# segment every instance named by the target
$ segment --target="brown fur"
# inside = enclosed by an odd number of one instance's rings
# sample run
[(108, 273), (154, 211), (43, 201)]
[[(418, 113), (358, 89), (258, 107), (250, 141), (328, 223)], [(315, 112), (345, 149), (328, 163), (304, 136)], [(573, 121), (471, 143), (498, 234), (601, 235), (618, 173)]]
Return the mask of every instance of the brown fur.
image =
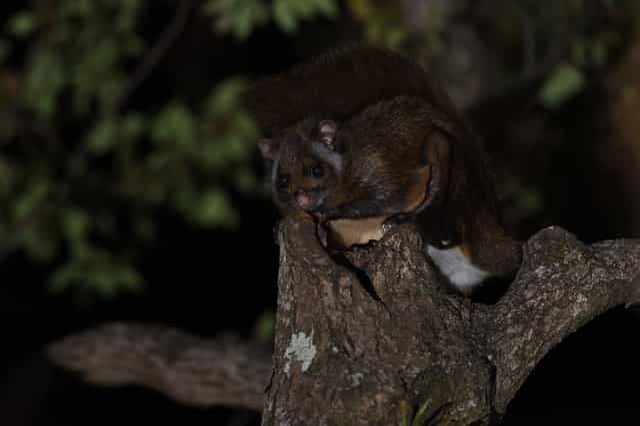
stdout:
[(446, 94), (436, 85), (422, 66), (401, 55), (379, 48), (366, 46), (353, 45), (331, 50), (293, 68), (285, 72), (257, 81), (246, 94), (245, 103), (253, 113), (260, 127), (266, 134), (271, 135), (312, 115), (330, 117), (337, 120), (343, 120), (382, 100), (392, 99), (401, 95), (416, 96), (429, 100), (440, 110), (451, 116), (455, 114), (455, 110)]
[[(337, 142), (340, 147), (343, 163), (336, 185), (330, 189), (318, 216), (327, 221), (335, 237), (348, 246), (350, 242), (363, 243), (373, 235), (381, 235), (383, 221), (400, 213), (415, 213), (426, 243), (439, 247), (462, 245), (467, 256), (482, 269), (496, 275), (507, 275), (516, 270), (520, 260), (519, 244), (507, 236), (499, 223), (493, 177), (487, 158), (477, 139), (424, 69), (403, 56), (370, 47), (351, 47), (327, 54), (287, 72), (256, 83), (248, 93), (247, 103), (254, 112), (261, 128), (268, 134), (275, 134), (309, 117), (329, 118), (340, 122)], [(293, 164), (302, 158), (291, 158)]]

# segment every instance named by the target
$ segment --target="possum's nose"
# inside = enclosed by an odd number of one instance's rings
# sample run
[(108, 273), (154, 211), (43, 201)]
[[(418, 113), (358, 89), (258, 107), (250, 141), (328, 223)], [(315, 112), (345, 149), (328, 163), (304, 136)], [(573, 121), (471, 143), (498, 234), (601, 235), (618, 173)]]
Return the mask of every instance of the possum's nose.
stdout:
[(300, 190), (296, 192), (295, 199), (297, 204), (303, 209), (307, 209), (312, 207), (314, 203), (312, 198), (309, 194), (302, 190)]
[(318, 188), (313, 188), (309, 189), (301, 189), (295, 192), (295, 201), (298, 206), (302, 209), (309, 212), (314, 211), (321, 207), (327, 195), (326, 191)]

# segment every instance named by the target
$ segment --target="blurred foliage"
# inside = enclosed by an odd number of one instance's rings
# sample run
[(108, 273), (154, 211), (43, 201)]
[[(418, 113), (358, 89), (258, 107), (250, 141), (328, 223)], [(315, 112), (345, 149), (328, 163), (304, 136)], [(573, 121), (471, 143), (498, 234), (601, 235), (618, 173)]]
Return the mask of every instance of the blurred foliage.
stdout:
[(584, 88), (585, 84), (585, 79), (581, 71), (576, 67), (570, 64), (560, 64), (553, 72), (544, 83), (540, 91), (539, 95), (541, 103), (550, 108), (555, 108), (560, 106), (566, 101), (574, 96)]
[[(540, 2), (533, 0), (491, 0), (481, 3), (467, 2), (472, 11), (459, 12), (448, 0), (390, 2), (379, 0), (191, 0), (154, 2), (150, 0), (31, 0), (5, 19), (0, 34), (0, 257), (23, 252), (36, 262), (55, 268), (50, 277), (53, 291), (75, 289), (85, 294), (112, 297), (123, 291), (139, 291), (144, 281), (137, 267), (142, 252), (157, 238), (159, 213), (167, 213), (198, 227), (237, 227), (239, 218), (231, 193), (255, 193), (259, 188), (252, 165), (257, 129), (238, 101), (247, 81), (237, 75), (214, 82), (196, 100), (163, 87), (149, 106), (134, 106), (129, 99), (151, 72), (174, 36), (186, 28), (185, 21), (206, 21), (217, 34), (233, 37), (235, 43), (245, 42), (259, 28), (271, 25), (302, 45), (304, 26), (314, 19), (350, 27), (350, 37), (410, 52), (410, 45), (443, 46), (451, 21), (472, 20), (492, 50), (506, 82), (534, 76), (543, 79), (537, 100), (550, 111), (563, 105), (589, 85), (592, 73), (608, 65), (624, 41), (622, 23), (637, 16), (638, 2), (631, 0), (570, 0), (563, 2)], [(520, 181), (511, 183), (514, 215), (522, 217), (542, 210), (545, 200), (538, 190)], [(159, 34), (149, 37), (149, 20), (156, 8), (175, 9), (163, 25), (155, 15), (151, 23), (163, 26)], [(425, 33), (417, 34), (420, 19), (408, 15), (409, 6), (435, 5), (424, 19)], [(350, 19), (337, 19), (341, 13)]]
[(6, 21), (0, 41), (0, 118), (1, 122), (0, 185), (0, 256), (22, 251), (35, 261), (56, 265), (51, 277), (52, 289), (59, 292), (73, 286), (82, 292), (111, 297), (123, 290), (138, 291), (143, 281), (135, 265), (141, 248), (153, 242), (158, 211), (166, 208), (195, 225), (205, 227), (235, 227), (239, 217), (229, 197), (229, 191), (251, 192), (257, 190), (256, 177), (250, 163), (257, 131), (250, 117), (239, 107), (239, 96), (246, 83), (238, 77), (216, 83), (197, 104), (189, 103), (167, 90), (162, 102), (144, 111), (126, 107), (130, 78), (137, 65), (144, 62), (150, 49), (140, 33), (140, 16), (149, 5), (140, 0), (64, 0), (59, 2), (34, 1)]
[(498, 57), (504, 62), (514, 61), (510, 58), (521, 56), (516, 62), (519, 69), (512, 69), (507, 72), (509, 82), (520, 77), (529, 78), (542, 75), (545, 80), (541, 86), (538, 98), (541, 104), (550, 109), (558, 108), (578, 94), (586, 87), (591, 74), (604, 68), (625, 43), (627, 32), (640, 21), (640, 3), (635, 0), (569, 0), (561, 2), (541, 2), (534, 0), (491, 0), (478, 11), (490, 45), (497, 49)]
[[(136, 267), (141, 251), (152, 244), (156, 235), (158, 212), (172, 212), (195, 226), (232, 228), (238, 225), (238, 214), (230, 198), (230, 190), (250, 194), (260, 189), (251, 162), (257, 130), (250, 116), (240, 107), (240, 95), (247, 82), (237, 76), (215, 83), (197, 104), (169, 91), (152, 107), (136, 109), (127, 106), (128, 99), (155, 66), (156, 55), (171, 47), (172, 38), (186, 25), (176, 16), (155, 40), (147, 41), (143, 35), (143, 18), (159, 5), (144, 0), (32, 0), (5, 20), (0, 39), (0, 184), (0, 258), (21, 251), (37, 262), (55, 266), (51, 277), (52, 291), (62, 291), (72, 287), (85, 296), (115, 297), (120, 291), (139, 291), (144, 280)], [(294, 34), (302, 21), (318, 17), (336, 18), (339, 10), (335, 0), (277, 0), (270, 2), (255, 0), (216, 0), (198, 1), (165, 1), (160, 7), (176, 7), (175, 16), (185, 13), (211, 20), (216, 31), (244, 40), (259, 26), (272, 20), (283, 32)]]
[(401, 10), (396, 3), (383, 0), (347, 0), (346, 3), (352, 17), (362, 26), (363, 34), (363, 38), (370, 43), (387, 47), (393, 49), (399, 49), (408, 39), (408, 33), (403, 22)]
[[(407, 401), (401, 401), (400, 407), (399, 418), (398, 422), (399, 426), (423, 426), (427, 424), (428, 419), (426, 416), (427, 410), (430, 406), (432, 402), (432, 399), (427, 399), (417, 410), (413, 416), (411, 410)], [(446, 426), (450, 423), (449, 419), (445, 419), (437, 423)]]
[[(579, 93), (584, 89), (587, 77), (585, 74), (592, 70), (602, 69), (609, 62), (612, 52), (619, 48), (624, 40), (619, 17), (626, 18), (627, 12), (631, 16), (637, 13), (637, 2), (626, 0), (602, 0), (598, 6), (602, 12), (602, 16), (592, 16), (594, 22), (589, 25), (583, 25), (583, 29), (576, 30), (573, 36), (568, 38), (567, 55), (567, 60), (556, 65), (541, 88), (539, 96), (541, 102), (544, 106), (552, 109), (559, 107)], [(564, 8), (554, 7), (556, 23), (556, 27), (583, 14), (585, 1), (575, 0), (567, 3)], [(610, 20), (602, 19), (608, 15), (614, 17), (618, 14), (618, 20), (614, 19)], [(598, 23), (598, 17), (603, 20)]]
[(214, 28), (221, 33), (231, 33), (239, 40), (244, 40), (258, 27), (267, 23), (272, 19), (280, 30), (290, 35), (297, 34), (302, 21), (309, 20), (317, 17), (336, 18), (338, 14), (337, 0), (272, 0), (271, 2), (259, 0), (208, 0), (204, 5), (204, 13), (214, 17)]
[(271, 344), (273, 341), (275, 333), (275, 327), (276, 317), (275, 313), (273, 309), (268, 309), (263, 312), (260, 315), (257, 319), (254, 326), (253, 335), (254, 340), (266, 344)]

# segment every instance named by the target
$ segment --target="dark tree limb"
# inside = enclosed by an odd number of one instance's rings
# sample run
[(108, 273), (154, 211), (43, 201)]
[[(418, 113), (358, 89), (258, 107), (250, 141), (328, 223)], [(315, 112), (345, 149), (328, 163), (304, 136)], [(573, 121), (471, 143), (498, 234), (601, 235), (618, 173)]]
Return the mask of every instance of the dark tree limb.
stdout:
[(197, 406), (223, 405), (249, 408), (258, 410), (262, 408), (265, 389), (271, 369), (271, 352), (260, 346), (231, 336), (213, 340), (196, 337), (172, 328), (141, 324), (113, 323), (67, 337), (50, 345), (48, 355), (58, 365), (81, 374), (86, 381), (101, 385), (137, 384), (156, 390), (181, 403)]
[[(263, 411), (264, 425), (296, 424), (396, 424), (428, 402), (425, 417), (431, 425), (446, 422), (450, 425), (489, 424), (499, 419), (532, 369), (558, 342), (596, 316), (613, 307), (637, 302), (640, 297), (640, 242), (632, 240), (605, 241), (587, 247), (561, 228), (545, 228), (525, 244), (523, 264), (510, 288), (496, 305), (479, 305), (446, 290), (422, 250), (422, 241), (412, 224), (397, 226), (375, 245), (347, 253), (351, 269), (335, 262), (318, 243), (313, 222), (307, 217), (284, 218), (279, 229), (280, 261), (278, 308), (272, 377)], [(228, 404), (259, 408), (271, 367), (269, 356), (246, 343), (225, 344), (187, 336), (175, 330), (118, 324), (70, 337), (53, 345), (50, 353), (59, 364), (84, 373), (87, 378), (100, 383), (136, 383), (156, 389), (180, 401), (197, 405)]]
[(178, 37), (183, 31), (187, 22), (192, 5), (192, 0), (182, 0), (177, 2), (175, 14), (171, 22), (162, 33), (152, 47), (132, 73), (121, 96), (115, 101), (113, 109), (116, 110), (122, 109), (129, 100), (133, 93), (139, 88), (165, 56), (170, 49), (174, 44)]
[(526, 259), (517, 279), (503, 299), (488, 312), (486, 337), (494, 353), (497, 370), (497, 384), (496, 403), (500, 411), (504, 411), (508, 403), (538, 362), (560, 341), (598, 315), (615, 306), (632, 304), (640, 301), (640, 245), (638, 241), (627, 240), (607, 241), (588, 246), (584, 245), (573, 236), (560, 228), (553, 227), (543, 230), (528, 242)]

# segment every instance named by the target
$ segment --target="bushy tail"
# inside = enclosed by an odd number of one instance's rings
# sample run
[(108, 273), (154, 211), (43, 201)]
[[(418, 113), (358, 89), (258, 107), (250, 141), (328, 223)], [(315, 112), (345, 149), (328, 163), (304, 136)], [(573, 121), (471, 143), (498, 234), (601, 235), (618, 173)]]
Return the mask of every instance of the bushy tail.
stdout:
[(433, 78), (422, 66), (402, 55), (380, 48), (355, 45), (350, 45), (327, 52), (280, 74), (256, 82), (250, 89), (246, 98), (246, 104), (253, 113), (260, 127), (265, 134), (270, 134), (310, 116), (320, 116), (336, 119), (344, 119), (362, 110), (366, 106), (402, 95), (422, 97), (452, 116), (457, 116), (447, 95), (434, 82)]

